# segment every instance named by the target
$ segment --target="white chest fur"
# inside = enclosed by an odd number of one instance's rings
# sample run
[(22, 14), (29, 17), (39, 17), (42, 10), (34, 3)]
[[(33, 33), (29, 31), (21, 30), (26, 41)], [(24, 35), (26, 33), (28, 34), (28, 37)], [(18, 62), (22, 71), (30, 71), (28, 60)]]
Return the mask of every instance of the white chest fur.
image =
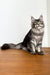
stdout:
[(32, 40), (31, 41), (34, 45), (35, 43), (35, 47), (36, 46), (38, 42), (42, 42), (40, 41), (42, 38), (42, 36), (37, 36), (33, 34), (32, 35)]
[(32, 34), (32, 40), (36, 39), (37, 40), (42, 38), (42, 36), (38, 35), (39, 36)]
[(37, 43), (36, 40), (31, 40), (31, 41), (36, 47)]

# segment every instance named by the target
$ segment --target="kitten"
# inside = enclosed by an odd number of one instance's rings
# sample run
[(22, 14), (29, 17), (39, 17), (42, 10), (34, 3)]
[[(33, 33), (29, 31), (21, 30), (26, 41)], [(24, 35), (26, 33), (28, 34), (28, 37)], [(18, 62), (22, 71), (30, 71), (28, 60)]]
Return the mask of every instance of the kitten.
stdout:
[(42, 15), (38, 18), (40, 19), (35, 19), (35, 18), (31, 16), (31, 29), (30, 30), (25, 37), (23, 41), (23, 42), (20, 43), (16, 45), (12, 44), (5, 44), (0, 48), (4, 50), (5, 49), (22, 49), (27, 51), (31, 51), (29, 52), (34, 55), (36, 54), (36, 51), (39, 55), (43, 55), (44, 54), (42, 50), (42, 42), (44, 31), (44, 25), (43, 16)]

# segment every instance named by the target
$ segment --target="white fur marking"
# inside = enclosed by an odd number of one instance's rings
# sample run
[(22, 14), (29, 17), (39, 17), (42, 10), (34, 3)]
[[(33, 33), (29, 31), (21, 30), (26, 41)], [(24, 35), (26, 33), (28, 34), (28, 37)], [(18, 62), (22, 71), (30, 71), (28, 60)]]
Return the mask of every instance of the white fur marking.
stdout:
[(16, 48), (16, 49), (20, 49), (21, 47), (21, 45), (17, 45)]
[(36, 41), (34, 40), (35, 41), (31, 40), (32, 43), (35, 44), (36, 47)]
[(41, 27), (38, 27), (38, 29), (41, 29)]
[(40, 52), (40, 47), (38, 47), (38, 52)]
[(27, 51), (27, 49), (25, 47), (21, 48), (25, 51)]
[(45, 30), (44, 29), (45, 28), (40, 29), (40, 31), (36, 29), (32, 29), (33, 32), (37, 33), (41, 33)]
[(32, 44), (33, 51), (35, 52), (35, 48)]

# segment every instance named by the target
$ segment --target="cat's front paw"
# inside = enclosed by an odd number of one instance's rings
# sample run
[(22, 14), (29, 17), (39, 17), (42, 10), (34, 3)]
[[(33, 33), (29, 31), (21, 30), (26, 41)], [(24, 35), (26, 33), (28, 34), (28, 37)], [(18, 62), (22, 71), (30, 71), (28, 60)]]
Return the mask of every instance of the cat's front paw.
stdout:
[(30, 52), (30, 54), (35, 55), (36, 55), (36, 52)]
[(38, 55), (44, 55), (44, 53), (45, 52), (42, 51), (38, 52)]

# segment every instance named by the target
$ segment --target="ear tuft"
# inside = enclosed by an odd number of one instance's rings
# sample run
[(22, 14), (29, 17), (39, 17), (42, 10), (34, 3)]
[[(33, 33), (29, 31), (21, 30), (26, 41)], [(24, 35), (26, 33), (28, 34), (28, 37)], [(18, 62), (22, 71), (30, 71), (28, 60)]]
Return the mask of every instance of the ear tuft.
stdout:
[(34, 22), (35, 20), (35, 19), (32, 15), (31, 17), (31, 22)]
[(43, 21), (43, 14), (42, 16), (41, 14), (39, 19), (42, 21)]
[(31, 20), (33, 17), (34, 16), (31, 16)]

